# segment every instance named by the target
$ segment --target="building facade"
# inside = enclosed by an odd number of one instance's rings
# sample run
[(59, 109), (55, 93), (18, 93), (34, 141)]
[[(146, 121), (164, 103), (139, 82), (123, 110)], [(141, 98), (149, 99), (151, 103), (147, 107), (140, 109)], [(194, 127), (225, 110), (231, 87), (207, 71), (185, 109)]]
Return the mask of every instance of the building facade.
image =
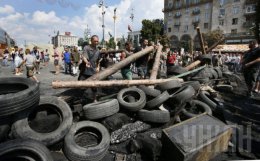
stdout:
[(4, 49), (8, 47), (12, 47), (15, 46), (15, 42), (14, 39), (12, 39), (9, 35), (4, 29), (0, 28), (0, 49)]
[(69, 32), (65, 32), (65, 34), (63, 35), (59, 34), (59, 32), (57, 32), (57, 35), (53, 37), (52, 38), (52, 44), (57, 47), (61, 47), (74, 46), (78, 46), (78, 37), (76, 36), (71, 35), (71, 33)]
[(139, 31), (131, 31), (133, 32), (128, 32), (128, 36), (131, 40), (132, 38), (133, 46), (135, 47), (140, 46), (141, 32)]
[(222, 30), (225, 35), (225, 39), (226, 43), (235, 44), (239, 44), (246, 43), (255, 38), (253, 34), (252, 29), (254, 25), (254, 17), (256, 10), (256, 0), (164, 0), (164, 10), (163, 8), (165, 23), (166, 24), (165, 31), (166, 35), (170, 38), (170, 43), (173, 48), (177, 47), (181, 42), (193, 42), (195, 48), (200, 48), (199, 41), (196, 30), (196, 26), (200, 27), (201, 33), (206, 33), (213, 30)]

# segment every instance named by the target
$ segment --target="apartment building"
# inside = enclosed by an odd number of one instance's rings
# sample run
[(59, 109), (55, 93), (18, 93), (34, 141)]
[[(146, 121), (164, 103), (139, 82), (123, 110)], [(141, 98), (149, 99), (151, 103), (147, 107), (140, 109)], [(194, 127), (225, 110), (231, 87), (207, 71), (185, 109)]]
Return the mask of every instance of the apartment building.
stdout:
[(256, 10), (256, 4), (257, 0), (164, 0), (164, 10), (163, 8), (165, 23), (165, 33), (170, 39), (171, 46), (174, 48), (181, 42), (188, 42), (193, 41), (195, 48), (200, 48), (197, 35), (196, 28), (197, 26), (200, 27), (202, 34), (213, 30), (219, 29), (223, 31), (225, 35), (227, 44), (240, 44), (247, 43), (254, 38), (253, 34), (252, 29), (254, 25), (254, 18)]
[(71, 35), (71, 32), (65, 32), (65, 34), (64, 35), (60, 34), (59, 33), (59, 32), (56, 33), (58, 34), (53, 37), (52, 38), (52, 44), (55, 46), (59, 47), (74, 46), (78, 46), (78, 37), (76, 36)]

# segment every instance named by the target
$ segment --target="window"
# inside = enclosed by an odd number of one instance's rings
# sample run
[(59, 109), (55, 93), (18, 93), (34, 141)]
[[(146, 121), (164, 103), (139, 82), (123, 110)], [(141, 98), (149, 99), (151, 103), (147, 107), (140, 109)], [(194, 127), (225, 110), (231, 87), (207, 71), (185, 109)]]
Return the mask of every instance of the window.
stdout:
[(209, 28), (209, 24), (208, 23), (204, 23), (204, 29), (208, 29)]
[(189, 14), (189, 8), (186, 8), (185, 13), (188, 14)]
[(194, 4), (198, 4), (200, 1), (201, 0), (194, 0)]
[(205, 12), (205, 20), (209, 20), (209, 13), (207, 12)]
[(174, 1), (170, 0), (168, 2), (168, 6), (170, 9), (173, 5), (173, 2)]
[(209, 9), (210, 7), (210, 3), (206, 3), (205, 5), (205, 9)]
[(189, 5), (191, 1), (192, 0), (186, 0), (185, 3), (187, 5)]
[(220, 14), (218, 15), (223, 16), (225, 15), (225, 9), (223, 8), (220, 9)]
[(200, 16), (195, 16), (195, 19), (193, 19), (197, 22), (200, 21)]
[(168, 28), (168, 32), (171, 32), (171, 28)]
[(181, 1), (177, 0), (179, 1), (176, 1), (176, 8), (180, 8), (181, 6)]
[(238, 6), (234, 6), (233, 9), (233, 14), (238, 14), (240, 9), (240, 7)]
[(224, 20), (219, 20), (219, 24), (220, 26), (224, 26)]
[(188, 27), (190, 26), (186, 25), (184, 27), (184, 32), (187, 32), (189, 28)]
[(169, 12), (168, 15), (168, 17), (171, 17), (172, 16), (172, 12)]
[(234, 2), (240, 2), (240, 0), (234, 0)]
[(250, 5), (246, 6), (246, 13), (252, 13), (256, 12), (256, 5)]
[(233, 18), (232, 21), (232, 25), (237, 25), (238, 23), (238, 18)]
[(231, 34), (237, 34), (237, 29), (231, 29)]

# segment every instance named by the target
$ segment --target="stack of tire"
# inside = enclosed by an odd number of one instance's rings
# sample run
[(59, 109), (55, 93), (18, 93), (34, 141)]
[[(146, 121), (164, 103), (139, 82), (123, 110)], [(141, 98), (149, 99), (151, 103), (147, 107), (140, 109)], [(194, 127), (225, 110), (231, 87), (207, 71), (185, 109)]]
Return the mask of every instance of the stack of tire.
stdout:
[[(0, 96), (0, 117), (1, 121), (0, 132), (1, 141), (0, 146), (0, 160), (23, 160), (52, 161), (54, 159), (50, 150), (55, 151), (62, 149), (65, 156), (62, 160), (66, 160), (77, 161), (85, 160), (94, 161), (101, 160), (105, 155), (108, 149), (110, 142), (110, 136), (108, 131), (101, 123), (90, 121), (81, 121), (73, 124), (73, 117), (71, 109), (67, 103), (58, 97), (52, 96), (40, 96), (39, 84), (25, 78), (15, 78), (0, 78), (0, 85), (1, 89)], [(81, 143), (85, 136), (83, 135), (96, 135), (98, 141), (95, 145), (91, 145), (87, 142)]]
[(0, 78), (0, 117), (1, 121), (0, 132), (0, 160), (17, 160), (22, 159), (42, 161), (52, 161), (53, 151), (62, 151), (64, 155), (62, 160), (79, 161), (98, 161), (104, 159), (110, 147), (110, 132), (123, 126), (123, 123), (115, 123), (120, 126), (110, 129), (103, 121), (114, 116), (123, 113), (135, 120), (140, 120), (148, 124), (162, 127), (168, 124), (170, 125), (172, 119), (174, 120), (176, 115), (183, 114), (188, 118), (193, 117), (204, 112), (211, 114), (211, 109), (217, 108), (216, 102), (212, 101), (210, 94), (200, 90), (200, 81), (189, 81), (182, 83), (174, 79), (151, 88), (143, 86), (124, 88), (117, 93), (100, 101), (93, 103), (84, 104), (82, 110), (83, 116), (78, 121), (73, 123), (73, 116), (71, 108), (66, 102), (59, 98), (54, 96), (40, 96), (39, 85), (29, 79), (23, 78), (11, 78)]

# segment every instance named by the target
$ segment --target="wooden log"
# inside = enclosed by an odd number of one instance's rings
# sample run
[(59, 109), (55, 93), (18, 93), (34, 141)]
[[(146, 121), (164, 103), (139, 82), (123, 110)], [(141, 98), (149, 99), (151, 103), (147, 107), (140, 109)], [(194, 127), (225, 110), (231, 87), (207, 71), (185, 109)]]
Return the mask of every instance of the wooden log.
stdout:
[[(57, 88), (91, 88), (96, 87), (94, 88), (101, 87), (105, 87), (120, 86), (124, 86), (143, 85), (154, 85), (167, 82), (168, 81), (173, 79), (157, 79), (155, 80), (143, 79), (141, 80), (118, 80), (100, 81), (56, 81), (52, 82), (52, 87), (56, 89)], [(175, 78), (176, 79), (182, 82), (183, 82), (183, 79)]]
[(152, 70), (150, 77), (151, 80), (155, 80), (157, 77), (158, 72), (160, 64), (160, 60), (162, 51), (162, 45), (160, 45), (157, 50), (155, 59)]
[(208, 48), (206, 52), (208, 53), (209, 52), (214, 49), (214, 48), (225, 40), (225, 38), (223, 36), (220, 40), (215, 43), (210, 47)]
[(199, 27), (195, 28), (197, 29), (197, 34), (198, 34), (201, 47), (202, 51), (202, 54), (206, 54), (204, 42), (201, 32), (200, 33), (200, 28)]
[(185, 67), (185, 69), (190, 70), (195, 67), (199, 65), (201, 62), (202, 61), (198, 60), (194, 62)]
[(93, 80), (102, 80), (115, 73), (122, 68), (135, 61), (139, 58), (153, 51), (154, 47), (152, 46), (148, 47), (147, 48), (136, 53), (117, 63), (100, 72), (95, 74), (86, 80), (86, 81)]
[(120, 49), (118, 50), (112, 50), (104, 51), (100, 51), (100, 54), (113, 54), (120, 53), (124, 51), (124, 49)]
[(170, 77), (170, 79), (173, 78), (171, 79), (177, 78), (181, 78), (182, 77), (190, 74), (196, 72), (205, 68), (207, 66), (205, 65), (203, 66), (202, 66), (187, 72), (174, 76)]

